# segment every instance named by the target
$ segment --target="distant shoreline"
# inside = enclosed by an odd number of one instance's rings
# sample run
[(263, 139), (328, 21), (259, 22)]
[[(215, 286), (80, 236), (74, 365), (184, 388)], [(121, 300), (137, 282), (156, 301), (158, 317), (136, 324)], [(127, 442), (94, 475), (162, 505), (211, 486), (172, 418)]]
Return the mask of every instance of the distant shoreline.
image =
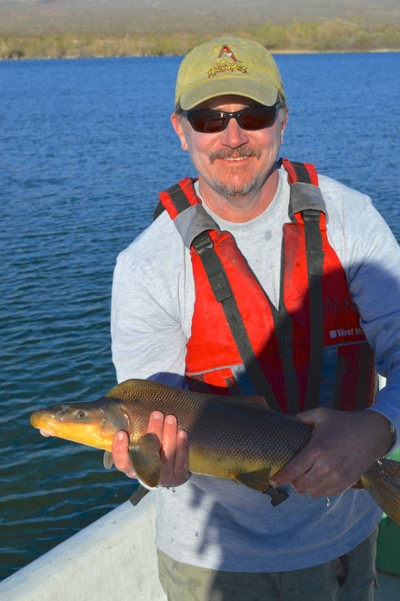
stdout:
[[(110, 55), (106, 56), (102, 55), (94, 56), (84, 56), (68, 55), (60, 57), (59, 56), (21, 57), (13, 57), (9, 58), (0, 57), (0, 62), (38, 60), (73, 60), (90, 59), (97, 60), (101, 59), (130, 58), (150, 58), (180, 56), (184, 56), (184, 54), (156, 54), (152, 55), (148, 54), (136, 54), (134, 55)], [(396, 49), (352, 50), (344, 50), (336, 51), (332, 50), (326, 51), (306, 50), (295, 50), (291, 49), (287, 50), (283, 49), (270, 51), (272, 55), (290, 55), (333, 54), (353, 54), (396, 53), (400, 53), (400, 48)]]
[[(0, 59), (6, 60), (21, 59), (89, 58), (156, 56), (181, 56), (186, 54), (195, 46), (213, 38), (213, 35), (199, 34), (195, 35), (183, 32), (172, 34), (139, 36), (134, 34), (117, 37), (84, 34), (80, 35), (68, 33), (61, 36), (24, 37), (2, 36), (0, 31)], [(334, 20), (304, 23), (294, 22), (287, 26), (280, 26), (266, 23), (257, 30), (244, 30), (232, 32), (228, 34), (252, 39), (261, 43), (274, 54), (348, 53), (361, 52), (400, 52), (400, 27), (388, 25), (367, 25), (361, 20), (351, 21)]]

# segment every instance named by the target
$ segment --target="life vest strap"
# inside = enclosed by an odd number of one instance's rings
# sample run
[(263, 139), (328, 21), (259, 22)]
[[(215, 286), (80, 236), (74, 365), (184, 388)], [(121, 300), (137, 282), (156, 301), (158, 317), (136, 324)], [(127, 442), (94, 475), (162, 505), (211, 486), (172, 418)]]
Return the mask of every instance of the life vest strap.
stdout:
[(288, 178), (289, 184), (293, 184), (299, 182), (310, 184), (314, 186), (318, 186), (318, 175), (316, 169), (314, 165), (300, 162), (290, 161), (285, 158), (281, 158), (280, 162), (288, 173)]
[(136, 490), (129, 499), (133, 506), (136, 506), (150, 491), (146, 488), (140, 484)]
[(241, 358), (252, 383), (257, 393), (265, 398), (270, 408), (276, 411), (283, 412), (275, 396), (255, 355), (241, 315), (223, 266), (215, 250), (211, 237), (208, 232), (202, 232), (193, 242), (193, 248), (198, 253), (216, 299), (221, 304)]
[(283, 369), (286, 394), (287, 408), (289, 414), (296, 415), (300, 410), (299, 388), (297, 375), (294, 362), (292, 342), (293, 336), (293, 324), (284, 302), (284, 280), (285, 250), (284, 239), (282, 239), (281, 256), (281, 272), (280, 283), (279, 306), (277, 310), (271, 302), (269, 302), (274, 321)]
[(322, 376), (324, 332), (323, 299), (322, 282), (324, 258), (325, 254), (322, 250), (322, 238), (320, 226), (321, 212), (326, 213), (325, 203), (318, 185), (318, 175), (315, 166), (282, 159), (282, 163), (288, 174), (288, 179), (290, 186), (290, 204), (289, 215), (293, 221), (295, 213), (301, 213), (304, 222), (307, 268), (309, 288), (310, 317), (311, 331), (309, 372), (308, 376), (304, 408), (305, 410), (317, 407), (319, 399)]
[(291, 221), (295, 221), (294, 214), (302, 212), (306, 210), (316, 210), (322, 212), (327, 215), (326, 205), (319, 187), (301, 182), (297, 182), (290, 185), (290, 191), (289, 216)]
[(320, 220), (320, 212), (313, 210), (307, 210), (302, 213), (304, 221), (309, 292), (311, 334), (310, 357), (309, 372), (306, 392), (304, 409), (306, 410), (317, 407), (319, 399), (322, 374), (324, 337), (323, 296), (322, 287), (323, 263), (325, 254), (322, 250), (322, 238), (319, 224)]
[(212, 217), (207, 213), (201, 204), (197, 204), (191, 206), (182, 212), (175, 218), (174, 223), (182, 239), (185, 246), (190, 249), (195, 238), (204, 231), (211, 230), (221, 231), (219, 227)]
[(173, 220), (182, 212), (191, 206), (200, 203), (200, 200), (197, 196), (194, 190), (194, 184), (198, 179), (187, 177), (159, 194), (159, 198), (160, 200), (154, 212), (154, 221), (166, 208)]
[[(372, 374), (372, 377), (375, 381), (375, 396), (378, 391), (378, 379), (375, 367), (375, 355), (370, 345), (366, 342), (360, 346), (360, 361), (358, 371), (357, 388), (356, 395), (355, 410), (359, 411), (365, 408), (366, 404), (366, 399), (368, 399), (368, 391), (371, 387), (371, 383), (369, 380), (368, 374)], [(374, 401), (371, 398), (369, 402)]]

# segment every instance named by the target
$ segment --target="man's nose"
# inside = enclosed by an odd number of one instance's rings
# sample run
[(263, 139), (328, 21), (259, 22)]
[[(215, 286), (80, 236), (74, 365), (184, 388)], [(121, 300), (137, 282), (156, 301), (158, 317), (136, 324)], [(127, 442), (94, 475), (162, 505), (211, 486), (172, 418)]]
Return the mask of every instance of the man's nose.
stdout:
[(220, 140), (222, 144), (230, 147), (235, 148), (244, 144), (249, 141), (248, 134), (245, 130), (241, 128), (239, 124), (235, 118), (231, 118), (228, 123), (227, 127), (221, 132), (221, 136)]

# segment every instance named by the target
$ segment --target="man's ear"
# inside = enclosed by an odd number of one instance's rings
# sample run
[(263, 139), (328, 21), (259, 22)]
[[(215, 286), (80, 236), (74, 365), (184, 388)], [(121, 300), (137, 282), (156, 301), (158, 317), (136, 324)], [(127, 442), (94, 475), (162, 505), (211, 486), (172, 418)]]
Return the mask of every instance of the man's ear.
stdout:
[(184, 119), (184, 117), (180, 114), (179, 114), (175, 112), (171, 114), (171, 122), (173, 127), (181, 142), (181, 146), (183, 150), (187, 151), (188, 149), (187, 140), (186, 142), (186, 137), (182, 123), (182, 119)]
[(281, 128), (280, 135), (281, 140), (280, 142), (282, 146), (284, 138), (284, 133), (286, 128), (289, 116), (289, 109), (290, 108), (286, 107), (285, 112), (285, 116), (281, 123)]

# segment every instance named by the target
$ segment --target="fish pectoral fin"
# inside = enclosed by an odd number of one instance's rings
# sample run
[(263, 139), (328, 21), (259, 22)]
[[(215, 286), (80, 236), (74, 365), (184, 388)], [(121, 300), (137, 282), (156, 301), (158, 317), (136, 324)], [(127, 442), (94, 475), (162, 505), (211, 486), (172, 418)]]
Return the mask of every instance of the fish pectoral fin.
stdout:
[(113, 462), (112, 453), (109, 451), (105, 451), (104, 453), (103, 460), (103, 464), (106, 470), (107, 469), (111, 469), (113, 466)]
[(234, 480), (248, 487), (258, 491), (263, 492), (270, 486), (269, 478), (271, 469), (270, 467), (257, 471), (239, 474), (234, 477)]
[(146, 484), (151, 487), (155, 487), (159, 483), (162, 466), (159, 450), (160, 445), (157, 436), (151, 433), (147, 433), (138, 439), (138, 440), (134, 446), (130, 447), (129, 454), (133, 467), (138, 477)]

